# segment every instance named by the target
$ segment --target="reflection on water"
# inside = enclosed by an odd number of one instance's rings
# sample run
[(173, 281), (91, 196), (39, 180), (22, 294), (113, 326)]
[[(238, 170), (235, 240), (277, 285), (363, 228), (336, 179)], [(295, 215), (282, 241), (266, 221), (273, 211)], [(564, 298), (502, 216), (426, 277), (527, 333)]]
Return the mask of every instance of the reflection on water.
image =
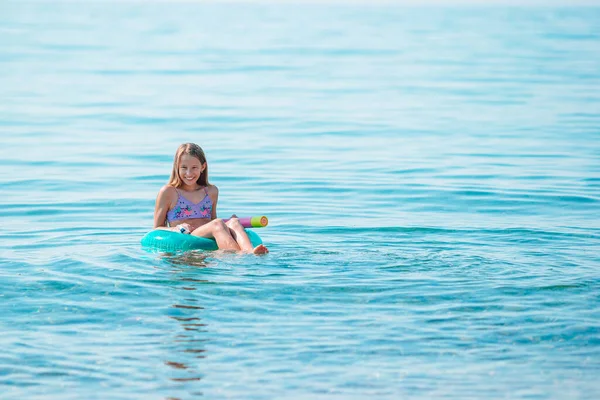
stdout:
[(166, 361), (165, 364), (174, 368), (179, 369), (188, 369), (188, 365), (187, 367), (185, 364), (174, 362)]
[(206, 252), (196, 251), (188, 251), (190, 252), (174, 253), (161, 253), (159, 257), (168, 263), (174, 266), (194, 267), (203, 268), (207, 267), (208, 264), (207, 259), (212, 255)]
[[(202, 379), (203, 373), (200, 361), (206, 357), (206, 350), (205, 345), (208, 340), (208, 333), (207, 324), (203, 322), (201, 315), (205, 308), (198, 304), (198, 299), (191, 297), (183, 297), (169, 307), (179, 311), (178, 315), (167, 315), (169, 319), (177, 323), (176, 335), (172, 339), (173, 346), (171, 347), (164, 364), (174, 370), (174, 375), (170, 376), (169, 380), (180, 383), (198, 381)], [(159, 258), (167, 265), (174, 267), (170, 269), (172, 278), (168, 283), (176, 292), (178, 298), (181, 290), (191, 295), (201, 290), (202, 285), (211, 284), (209, 280), (189, 275), (199, 268), (208, 268), (209, 253), (203, 252), (186, 252), (188, 253), (162, 254)]]

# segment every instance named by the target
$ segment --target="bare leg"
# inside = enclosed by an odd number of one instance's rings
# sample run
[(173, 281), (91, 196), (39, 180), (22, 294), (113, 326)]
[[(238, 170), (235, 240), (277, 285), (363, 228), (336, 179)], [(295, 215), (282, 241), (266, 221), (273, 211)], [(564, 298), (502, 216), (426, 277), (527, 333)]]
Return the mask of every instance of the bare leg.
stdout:
[(244, 228), (240, 223), (238, 218), (231, 218), (226, 224), (229, 229), (230, 229), (231, 235), (236, 241), (242, 251), (249, 253), (259, 254), (263, 254), (268, 253), (268, 249), (262, 244), (254, 248)]
[(253, 252), (253, 247), (249, 238), (243, 227), (240, 223), (238, 218), (231, 218), (226, 224), (230, 231), (231, 235), (236, 241), (242, 251), (247, 252)]
[(191, 234), (195, 236), (210, 238), (214, 238), (220, 250), (230, 250), (239, 251), (240, 247), (234, 238), (231, 234), (230, 230), (221, 219), (216, 219), (195, 229)]

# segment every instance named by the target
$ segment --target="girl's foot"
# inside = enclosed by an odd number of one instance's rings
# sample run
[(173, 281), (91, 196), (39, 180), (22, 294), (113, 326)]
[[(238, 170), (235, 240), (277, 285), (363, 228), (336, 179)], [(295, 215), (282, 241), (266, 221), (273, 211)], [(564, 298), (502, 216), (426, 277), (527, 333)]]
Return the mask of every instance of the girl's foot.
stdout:
[(265, 254), (269, 252), (267, 248), (262, 244), (259, 245), (253, 249), (253, 253), (256, 254)]

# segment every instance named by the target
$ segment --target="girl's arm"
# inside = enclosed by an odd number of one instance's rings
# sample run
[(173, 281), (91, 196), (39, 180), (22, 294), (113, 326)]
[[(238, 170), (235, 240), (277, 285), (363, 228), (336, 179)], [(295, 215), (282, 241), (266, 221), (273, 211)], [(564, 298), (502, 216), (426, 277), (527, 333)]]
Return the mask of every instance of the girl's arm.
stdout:
[(154, 229), (159, 229), (175, 231), (178, 230), (177, 227), (167, 227), (166, 222), (166, 216), (171, 204), (172, 204), (175, 199), (174, 196), (176, 196), (176, 191), (172, 186), (165, 185), (158, 193), (155, 205), (154, 218)]
[(217, 218), (217, 205), (219, 192), (217, 187), (213, 185), (212, 184), (213, 192), (212, 199), (213, 205), (211, 215), (211, 220), (213, 220)]

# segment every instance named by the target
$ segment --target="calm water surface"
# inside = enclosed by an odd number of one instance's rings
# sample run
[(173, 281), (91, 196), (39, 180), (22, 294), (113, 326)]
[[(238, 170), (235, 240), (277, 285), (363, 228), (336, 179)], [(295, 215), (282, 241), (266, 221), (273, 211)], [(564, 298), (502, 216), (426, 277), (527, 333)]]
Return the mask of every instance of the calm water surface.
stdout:
[[(0, 3), (0, 397), (74, 399), (313, 398), (598, 398), (600, 382), (600, 8), (455, 7), (247, 5), (178, 3)], [(161, 254), (143, 252), (138, 241), (151, 227), (155, 194), (167, 180), (176, 146), (189, 140), (201, 144), (208, 155), (211, 182), (220, 187), (220, 216), (268, 214), (271, 224), (259, 233), (272, 252), (264, 257), (213, 253)]]

